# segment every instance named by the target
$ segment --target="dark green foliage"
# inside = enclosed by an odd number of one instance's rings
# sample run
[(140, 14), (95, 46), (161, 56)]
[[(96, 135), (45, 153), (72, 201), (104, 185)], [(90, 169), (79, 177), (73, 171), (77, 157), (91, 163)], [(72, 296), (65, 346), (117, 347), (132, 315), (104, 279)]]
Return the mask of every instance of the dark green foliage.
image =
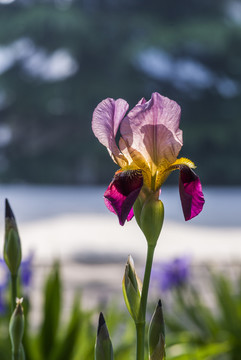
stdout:
[[(209, 273), (211, 282), (206, 284), (206, 291), (198, 292), (198, 286), (188, 286), (178, 290), (173, 294), (174, 298), (174, 307), (171, 314), (166, 313), (165, 320), (166, 318), (167, 332), (172, 335), (167, 337), (168, 341), (168, 350), (172, 355), (172, 351), (177, 343), (181, 343), (180, 350), (180, 356), (174, 357), (176, 359), (185, 360), (190, 351), (197, 356), (195, 359), (205, 359), (237, 360), (240, 358), (241, 348), (240, 338), (241, 328), (241, 296), (239, 287), (241, 276), (233, 282), (225, 275)], [(178, 339), (174, 336), (177, 335)]]
[[(241, 351), (240, 335), (241, 331), (241, 293), (240, 289), (241, 277), (231, 281), (228, 276), (208, 271), (205, 282), (201, 282), (181, 288), (171, 294), (171, 301), (163, 300), (163, 310), (166, 329), (167, 359), (172, 360), (239, 360)], [(43, 327), (33, 330), (29, 310), (31, 306), (31, 301), (24, 300), (25, 324), (25, 330), (23, 343), (27, 360), (94, 360), (94, 347), (97, 329), (97, 319), (100, 309), (95, 309), (91, 311), (83, 310), (78, 295), (74, 299), (70, 316), (63, 319), (63, 308), (61, 300), (62, 294), (62, 283), (59, 272), (59, 268), (56, 264), (47, 278), (43, 294), (44, 306), (41, 314)], [(114, 349), (115, 360), (132, 360), (135, 356), (135, 329), (130, 317), (126, 310), (121, 308), (120, 303), (111, 303), (104, 310), (106, 318)], [(0, 360), (9, 360), (11, 356), (11, 349), (8, 332), (9, 313), (0, 317)], [(155, 304), (152, 304), (150, 312), (154, 312)], [(56, 300), (56, 309), (53, 309), (53, 304)], [(49, 329), (45, 328), (48, 323)], [(58, 295), (54, 295), (55, 290)]]
[[(69, 358), (73, 358), (74, 352), (74, 351), (77, 347), (77, 341), (76, 341), (79, 337), (79, 332), (81, 328), (81, 322), (83, 322), (83, 319), (85, 315), (80, 312), (80, 310), (79, 297), (76, 297), (76, 299), (73, 305), (71, 317), (70, 318), (69, 323), (62, 337), (57, 346), (56, 345), (53, 352), (54, 354), (51, 358), (51, 359), (55, 360), (64, 360)], [(90, 346), (93, 346), (93, 341), (90, 340)]]
[[(186, 0), (158, 1), (154, 0), (110, 1), (47, 1), (33, 0), (29, 2), (16, 1), (7, 5), (0, 5), (0, 21), (1, 27), (0, 46), (10, 46), (20, 39), (32, 46), (32, 53), (25, 49), (19, 50), (17, 58), (0, 76), (1, 80), (0, 93), (5, 99), (0, 107), (1, 124), (12, 128), (12, 140), (1, 148), (0, 169), (1, 182), (24, 181), (36, 183), (96, 183), (109, 181), (115, 168), (104, 149), (93, 136), (90, 123), (93, 110), (99, 101), (108, 96), (115, 98), (123, 97), (133, 106), (142, 97), (150, 98), (152, 92), (157, 91), (179, 102), (183, 110), (181, 127), (184, 131), (184, 147), (181, 155), (190, 157), (199, 167), (198, 172), (204, 183), (219, 184), (240, 184), (241, 174), (238, 157), (241, 152), (240, 90), (241, 74), (240, 65), (241, 57), (240, 44), (241, 36), (240, 23), (230, 16), (230, 0), (208, 1)], [(144, 71), (137, 65), (140, 54), (150, 49), (165, 52), (174, 64), (179, 64), (185, 78), (185, 69), (181, 61), (191, 60), (202, 66), (209, 75), (210, 85), (201, 86), (202, 79), (195, 84), (191, 81), (153, 76), (148, 70)], [(26, 71), (25, 66), (39, 51), (50, 57), (58, 49), (66, 49), (79, 67), (73, 75), (60, 80), (47, 81)]]
[(83, 312), (80, 306), (80, 297), (76, 295), (72, 307), (69, 319), (63, 319), (62, 292), (62, 283), (59, 270), (59, 265), (55, 264), (52, 269), (46, 280), (43, 295), (43, 301), (42, 324), (37, 332), (32, 330), (31, 324), (29, 320), (29, 308), (27, 305), (25, 310), (26, 323), (24, 339), (24, 344), (26, 360), (74, 360), (80, 358), (93, 358), (94, 352), (95, 330), (91, 323), (92, 312), (87, 311)]
[(61, 302), (61, 285), (59, 275), (59, 266), (60, 265), (56, 264), (53, 269), (52, 273), (48, 277), (45, 288), (45, 297), (43, 313), (43, 323), (40, 332), (40, 339), (41, 349), (43, 353), (43, 358), (49, 359), (55, 344), (57, 333), (60, 318)]

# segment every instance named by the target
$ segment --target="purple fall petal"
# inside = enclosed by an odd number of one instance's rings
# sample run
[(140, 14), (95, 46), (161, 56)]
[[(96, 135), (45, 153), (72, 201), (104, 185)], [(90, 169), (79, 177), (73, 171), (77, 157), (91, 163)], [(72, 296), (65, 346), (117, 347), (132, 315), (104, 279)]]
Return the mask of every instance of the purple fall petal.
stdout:
[(109, 186), (104, 194), (105, 202), (107, 208), (118, 216), (120, 225), (124, 225), (125, 221), (129, 221), (133, 216), (133, 205), (138, 196), (143, 184), (143, 179), (141, 171), (135, 170), (129, 170), (125, 171), (120, 171), (116, 173), (113, 180)]
[(191, 219), (199, 214), (202, 210), (205, 202), (201, 184), (199, 177), (195, 173), (194, 171), (187, 166), (183, 166), (180, 170), (179, 183), (179, 189), (182, 207), (184, 215), (186, 221)]

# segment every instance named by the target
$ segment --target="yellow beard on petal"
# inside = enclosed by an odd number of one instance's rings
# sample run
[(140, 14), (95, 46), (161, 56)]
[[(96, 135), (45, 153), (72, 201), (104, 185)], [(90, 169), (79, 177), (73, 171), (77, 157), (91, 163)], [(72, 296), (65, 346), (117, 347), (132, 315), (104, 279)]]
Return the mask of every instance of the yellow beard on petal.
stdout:
[(143, 180), (143, 184), (144, 182), (145, 186), (151, 189), (151, 175), (150, 171), (143, 171), (142, 169)]
[(194, 168), (196, 167), (194, 163), (190, 160), (187, 158), (179, 158), (181, 159), (177, 159), (174, 163), (171, 164), (166, 161), (164, 161), (162, 165), (158, 167), (155, 177), (155, 190), (158, 190), (166, 180), (172, 171), (179, 169), (183, 166), (187, 166), (190, 168)]
[(174, 170), (181, 167), (181, 165), (183, 165), (187, 166), (192, 169), (196, 168), (195, 164), (189, 159), (187, 158), (181, 158), (179, 159), (178, 159), (171, 165), (176, 168), (172, 170)]
[[(154, 192), (158, 191), (162, 185), (166, 180), (172, 171), (177, 170), (175, 169), (180, 169), (182, 165), (191, 168), (195, 168), (195, 164), (187, 158), (182, 158), (178, 159), (173, 163), (168, 162), (166, 159), (163, 159), (161, 165), (157, 167), (147, 163), (140, 158), (139, 158), (139, 164), (137, 165), (134, 161), (130, 164), (122, 163), (121, 170), (116, 172), (123, 171), (129, 171), (138, 170), (142, 171), (143, 181), (144, 185), (150, 189)], [(155, 172), (153, 171), (155, 167)]]

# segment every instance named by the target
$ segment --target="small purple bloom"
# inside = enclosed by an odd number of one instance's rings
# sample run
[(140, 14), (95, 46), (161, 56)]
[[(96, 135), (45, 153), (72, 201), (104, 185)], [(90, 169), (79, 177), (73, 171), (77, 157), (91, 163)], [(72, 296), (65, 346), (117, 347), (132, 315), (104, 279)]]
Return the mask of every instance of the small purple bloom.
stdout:
[(5, 313), (7, 308), (5, 296), (9, 281), (9, 272), (7, 266), (2, 258), (1, 260), (0, 258), (0, 315)]
[[(6, 299), (6, 294), (7, 290), (10, 280), (10, 273), (8, 268), (4, 260), (0, 258), (0, 315), (5, 313), (7, 308)], [(27, 259), (21, 262), (19, 274), (24, 288), (28, 288), (31, 283), (32, 275), (32, 270), (33, 254), (30, 254)]]
[(22, 261), (20, 267), (20, 274), (22, 283), (24, 287), (28, 287), (30, 285), (32, 277), (32, 270), (33, 254), (31, 253), (28, 257), (27, 259)]
[(1, 283), (0, 286), (0, 315), (4, 314), (6, 311), (6, 307), (7, 307), (6, 305), (5, 294), (7, 286), (7, 282), (3, 283)]
[(154, 267), (152, 274), (153, 279), (160, 287), (164, 291), (170, 290), (184, 285), (188, 280), (190, 276), (190, 257), (182, 257), (180, 258), (175, 258), (168, 262), (160, 264), (156, 267)]

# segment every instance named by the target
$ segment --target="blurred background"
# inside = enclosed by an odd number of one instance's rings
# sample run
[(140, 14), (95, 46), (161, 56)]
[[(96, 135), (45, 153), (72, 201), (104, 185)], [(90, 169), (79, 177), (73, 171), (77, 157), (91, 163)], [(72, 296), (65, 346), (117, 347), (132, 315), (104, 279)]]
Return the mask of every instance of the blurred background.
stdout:
[(0, 41), (0, 181), (9, 183), (62, 184), (98, 184), (108, 182), (113, 173), (114, 166), (107, 156), (106, 149), (100, 145), (91, 132), (91, 121), (93, 109), (102, 99), (109, 97), (126, 99), (132, 108), (143, 96), (148, 100), (152, 92), (157, 91), (177, 101), (182, 107), (181, 127), (184, 132), (184, 146), (181, 155), (190, 157), (198, 166), (198, 172), (204, 184), (221, 185), (240, 185), (241, 175), (240, 159), (241, 147), (240, 135), (241, 131), (240, 113), (241, 109), (241, 1), (224, 0), (212, 1), (185, 0), (181, 1), (110, 0), (38, 0), (0, 0), (0, 22), (1, 26)]
[[(4, 237), (4, 197), (8, 198), (16, 216), (22, 241), (24, 261), (29, 264), (28, 295), (33, 298), (31, 310), (32, 326), (36, 326), (50, 317), (43, 310), (44, 296), (41, 292), (47, 275), (55, 259), (61, 261), (62, 281), (56, 285), (59, 295), (64, 290), (64, 314), (70, 313), (72, 297), (76, 290), (82, 292), (84, 308), (112, 303), (113, 307), (109, 320), (114, 319), (113, 329), (121, 322), (114, 309), (113, 298), (122, 303), (121, 286), (125, 262), (129, 253), (133, 254), (140, 277), (143, 273), (146, 246), (144, 239), (134, 220), (122, 228), (115, 217), (107, 211), (103, 202), (103, 192), (117, 169), (105, 149), (92, 134), (91, 127), (92, 113), (97, 104), (106, 97), (123, 98), (133, 107), (142, 97), (149, 99), (152, 92), (156, 91), (178, 102), (182, 108), (181, 128), (184, 136), (184, 145), (180, 155), (188, 157), (195, 163), (204, 188), (206, 202), (203, 212), (190, 222), (184, 223), (178, 192), (178, 174), (173, 173), (163, 187), (161, 196), (165, 206), (166, 219), (161, 237), (156, 249), (155, 268), (159, 269), (153, 281), (160, 280), (153, 292), (153, 297), (165, 295), (172, 314), (174, 305), (185, 305), (188, 319), (180, 325), (168, 317), (169, 331), (170, 359), (187, 360), (186, 353), (193, 359), (240, 359), (240, 328), (236, 323), (241, 307), (240, 277), (241, 241), (241, 168), (240, 164), (241, 146), (241, 0), (171, 0), (167, 1), (143, 0), (0, 0), (0, 201), (0, 237)], [(186, 267), (192, 269), (192, 280), (181, 275), (181, 285), (194, 283), (196, 287), (188, 298), (193, 303), (185, 304), (186, 288), (169, 302), (170, 298), (161, 285), (160, 264), (170, 261), (169, 279), (174, 277), (174, 285), (183, 258)], [(79, 349), (79, 356), (73, 359), (92, 359), (93, 348)], [(226, 277), (213, 280), (207, 267), (226, 273)], [(48, 355), (48, 345), (43, 359), (72, 359), (65, 354)], [(1, 291), (5, 290), (6, 280), (0, 280), (0, 300), (4, 301)], [(120, 345), (118, 359), (128, 359), (127, 355)], [(52, 271), (59, 277), (59, 269), (56, 265)], [(197, 295), (201, 293), (204, 297), (202, 306)], [(129, 336), (129, 350), (134, 339)], [(0, 341), (0, 357), (4, 359), (3, 354)], [(84, 329), (86, 344), (89, 335)], [(201, 354), (194, 352), (202, 346)], [(47, 281), (55, 281), (52, 274)], [(177, 341), (183, 346), (175, 348)], [(215, 307), (214, 315), (208, 312)], [(32, 360), (36, 358), (32, 355), (26, 357)], [(229, 313), (237, 314), (230, 319)]]

